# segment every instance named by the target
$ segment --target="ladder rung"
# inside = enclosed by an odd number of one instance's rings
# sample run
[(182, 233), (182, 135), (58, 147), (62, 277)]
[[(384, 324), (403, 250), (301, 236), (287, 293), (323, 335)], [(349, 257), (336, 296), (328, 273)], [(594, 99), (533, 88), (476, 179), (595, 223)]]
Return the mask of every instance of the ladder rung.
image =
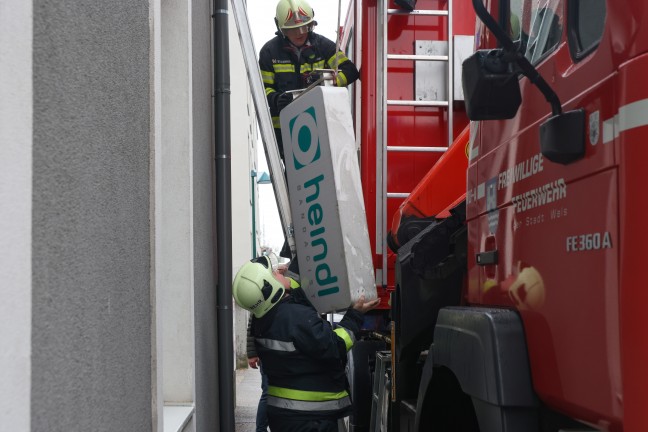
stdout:
[(408, 11), (400, 9), (388, 9), (387, 12), (390, 15), (412, 15), (435, 16), (448, 16), (448, 10), (416, 10)]
[(407, 198), (409, 195), (409, 193), (387, 193), (387, 198)]
[(387, 100), (387, 105), (404, 106), (419, 106), (426, 107), (424, 106), (435, 107), (448, 107), (448, 101), (423, 101), (401, 100)]
[(432, 147), (410, 146), (387, 146), (387, 151), (402, 152), (429, 152), (444, 153), (449, 149), (446, 147)]
[(387, 57), (388, 60), (404, 60), (427, 61), (449, 61), (449, 56), (445, 55), (408, 55), (388, 54)]

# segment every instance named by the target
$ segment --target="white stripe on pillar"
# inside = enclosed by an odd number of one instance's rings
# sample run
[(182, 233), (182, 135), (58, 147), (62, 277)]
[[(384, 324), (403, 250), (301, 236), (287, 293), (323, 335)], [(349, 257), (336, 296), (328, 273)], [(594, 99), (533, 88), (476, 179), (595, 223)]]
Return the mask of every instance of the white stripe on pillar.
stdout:
[(2, 299), (0, 306), (0, 365), (0, 424), (4, 430), (30, 431), (31, 367), (31, 247), (32, 193), (32, 119), (33, 115), (32, 58), (33, 27), (32, 22), (33, 1), (17, 0), (5, 0), (0, 7), (0, 89), (0, 289)]

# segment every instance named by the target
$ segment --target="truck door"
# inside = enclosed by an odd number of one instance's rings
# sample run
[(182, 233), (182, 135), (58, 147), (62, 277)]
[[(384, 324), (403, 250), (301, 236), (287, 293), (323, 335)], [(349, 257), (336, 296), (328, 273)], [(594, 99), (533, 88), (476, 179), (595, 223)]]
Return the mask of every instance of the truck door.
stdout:
[(475, 253), (471, 262), (469, 300), (473, 303), (518, 308), (524, 323), (535, 391), (552, 408), (577, 418), (597, 422), (620, 422), (622, 405), (616, 395), (620, 393), (618, 266), (618, 176), (615, 158), (615, 142), (605, 136), (604, 121), (613, 118), (617, 109), (617, 85), (609, 27), (605, 27), (606, 5), (604, 0), (567, 1), (559, 0), (512, 0), (505, 3), (502, 16), (511, 37), (558, 95), (565, 111), (583, 108), (585, 115), (585, 157), (567, 165), (551, 162), (540, 153), (539, 127), (551, 114), (550, 105), (526, 77), (520, 79), (522, 103), (514, 119), (482, 122), (475, 126), (468, 179), (469, 240)]

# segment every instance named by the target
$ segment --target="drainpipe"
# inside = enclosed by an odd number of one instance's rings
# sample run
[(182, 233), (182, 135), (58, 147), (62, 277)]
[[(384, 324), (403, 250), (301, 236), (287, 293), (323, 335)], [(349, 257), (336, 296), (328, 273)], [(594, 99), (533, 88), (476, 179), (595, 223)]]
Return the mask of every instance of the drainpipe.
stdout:
[(251, 191), (252, 213), (252, 251), (251, 255), (253, 259), (257, 257), (256, 250), (256, 218), (255, 185), (255, 181), (257, 174), (256, 170), (251, 170)]
[(218, 352), (217, 363), (218, 367), (219, 403), (218, 409), (220, 425), (219, 431), (226, 432), (235, 431), (234, 368), (233, 318), (232, 303), (232, 239), (231, 194), (231, 141), (230, 118), (230, 93), (228, 7), (228, 0), (213, 0), (214, 99), (215, 157), (216, 207), (216, 243), (217, 265), (216, 307), (217, 319), (217, 340)]

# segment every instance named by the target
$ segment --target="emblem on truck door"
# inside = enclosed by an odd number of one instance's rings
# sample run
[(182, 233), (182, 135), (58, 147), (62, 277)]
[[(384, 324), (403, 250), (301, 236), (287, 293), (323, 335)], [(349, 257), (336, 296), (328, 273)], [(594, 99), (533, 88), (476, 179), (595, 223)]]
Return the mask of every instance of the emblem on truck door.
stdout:
[(494, 234), (497, 230), (499, 218), (499, 212), (497, 209), (497, 177), (494, 177), (486, 182), (486, 209), (488, 212), (488, 218), (489, 228), (490, 232)]
[(598, 143), (600, 132), (600, 123), (599, 119), (600, 119), (599, 111), (594, 111), (589, 116), (589, 137), (590, 143), (593, 147)]

